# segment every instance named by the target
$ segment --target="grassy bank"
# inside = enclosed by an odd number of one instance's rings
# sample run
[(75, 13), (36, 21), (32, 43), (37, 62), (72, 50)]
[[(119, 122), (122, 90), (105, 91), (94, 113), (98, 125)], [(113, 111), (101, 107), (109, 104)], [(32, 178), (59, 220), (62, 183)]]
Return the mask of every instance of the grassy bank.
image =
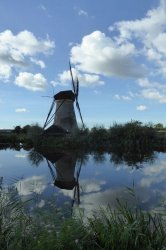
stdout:
[(24, 250), (22, 249), (41, 250), (78, 250), (92, 250), (101, 249), (105, 250), (110, 249), (117, 250), (136, 250), (154, 250), (158, 249), (162, 250), (166, 249), (166, 225), (164, 219), (159, 215), (154, 215), (147, 212), (144, 212), (138, 208), (131, 208), (117, 200), (117, 209), (112, 211), (111, 207), (101, 210), (99, 214), (95, 214), (90, 218), (84, 222), (82, 218), (76, 218), (62, 219), (61, 224), (56, 224), (58, 214), (47, 214), (47, 220), (45, 220), (41, 213), (40, 221), (36, 221), (35, 217), (28, 216), (24, 211), (24, 205), (17, 196), (14, 191), (10, 189), (5, 193), (1, 191), (0, 194), (0, 249), (5, 250)]
[(156, 130), (151, 124), (145, 125), (137, 121), (133, 121), (125, 124), (115, 124), (108, 129), (101, 127), (94, 127), (91, 129), (80, 130), (76, 130), (69, 135), (62, 137), (41, 136), (39, 139), (39, 147), (47, 147), (47, 146), (55, 148), (63, 148), (78, 149), (78, 148), (87, 150), (92, 151), (96, 150), (109, 152), (118, 150), (121, 151), (136, 151), (144, 149), (147, 150), (154, 150), (155, 147), (163, 147), (163, 141), (159, 140), (158, 138)]
[(157, 129), (151, 124), (143, 124), (138, 121), (133, 121), (123, 124), (116, 124), (116, 123), (107, 129), (101, 126), (89, 129), (87, 128), (83, 130), (77, 129), (71, 133), (66, 135), (57, 136), (53, 136), (44, 133), (41, 127), (37, 125), (27, 126), (26, 129), (19, 129), (15, 130), (10, 134), (5, 135), (0, 133), (0, 143), (8, 143), (11, 145), (15, 145), (19, 143), (22, 143), (24, 147), (45, 148), (43, 147), (62, 148), (78, 149), (93, 151), (97, 150), (104, 151), (113, 151), (117, 150), (121, 151), (124, 150), (132, 152), (138, 151), (143, 149), (148, 150), (158, 150), (166, 148), (166, 135), (165, 130), (161, 131)]

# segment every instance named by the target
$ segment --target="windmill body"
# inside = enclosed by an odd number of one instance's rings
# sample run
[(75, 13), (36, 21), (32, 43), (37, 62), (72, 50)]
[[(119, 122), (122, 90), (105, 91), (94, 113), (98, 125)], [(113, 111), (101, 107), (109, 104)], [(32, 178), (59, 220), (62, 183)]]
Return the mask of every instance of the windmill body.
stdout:
[(56, 108), (54, 121), (54, 125), (61, 127), (66, 130), (66, 131), (71, 132), (76, 128), (77, 128), (77, 123), (74, 108), (75, 94), (70, 90), (66, 91), (62, 91), (53, 96), (56, 103)]
[(77, 127), (76, 114), (75, 116), (74, 105), (75, 97), (74, 93), (70, 90), (68, 91), (62, 91), (53, 96), (56, 103), (56, 108), (54, 121), (54, 125), (59, 126), (68, 131), (69, 132), (73, 131)]

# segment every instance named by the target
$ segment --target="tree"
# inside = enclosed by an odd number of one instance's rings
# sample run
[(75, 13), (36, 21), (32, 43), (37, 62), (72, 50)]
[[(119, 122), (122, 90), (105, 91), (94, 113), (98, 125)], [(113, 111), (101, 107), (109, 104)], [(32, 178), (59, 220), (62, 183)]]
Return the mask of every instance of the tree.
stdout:
[(19, 134), (20, 134), (21, 130), (21, 127), (20, 126), (16, 126), (13, 131), (14, 133)]
[(157, 123), (155, 126), (156, 129), (163, 129), (164, 127), (162, 123)]
[(30, 125), (25, 125), (21, 130), (21, 131), (23, 134), (27, 134), (28, 131), (30, 127)]

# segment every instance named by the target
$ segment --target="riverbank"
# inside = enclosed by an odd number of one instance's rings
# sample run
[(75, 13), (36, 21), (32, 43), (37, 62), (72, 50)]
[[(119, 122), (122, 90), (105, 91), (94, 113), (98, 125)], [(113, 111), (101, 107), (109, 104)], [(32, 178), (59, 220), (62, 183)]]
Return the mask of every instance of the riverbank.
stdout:
[(54, 135), (45, 133), (40, 126), (36, 125), (30, 126), (26, 129), (15, 130), (15, 131), (6, 134), (0, 133), (0, 144), (7, 144), (11, 146), (19, 146), (20, 144), (25, 148), (35, 148), (40, 150), (45, 148), (54, 149), (70, 149), (74, 150), (76, 149), (92, 151), (117, 151), (123, 150), (132, 152), (144, 150), (149, 151), (159, 150), (164, 151), (166, 148), (166, 131), (157, 129), (151, 124), (143, 124), (138, 121), (133, 121), (123, 124), (115, 124), (108, 129), (101, 126), (99, 127), (94, 127), (90, 129), (87, 128), (83, 130), (81, 129), (77, 129), (71, 133), (67, 134)]

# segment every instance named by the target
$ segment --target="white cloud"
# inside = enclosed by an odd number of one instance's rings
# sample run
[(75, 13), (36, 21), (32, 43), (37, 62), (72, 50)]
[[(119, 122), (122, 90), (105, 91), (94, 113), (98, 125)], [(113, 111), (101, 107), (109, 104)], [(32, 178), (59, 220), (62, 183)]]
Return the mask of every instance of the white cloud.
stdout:
[(60, 82), (52, 80), (50, 83), (53, 87), (57, 87), (55, 86), (60, 85)]
[(49, 39), (48, 37), (45, 39), (37, 39), (34, 35), (34, 34), (29, 31), (26, 30), (22, 31), (15, 35), (10, 30), (6, 30), (0, 33), (0, 78), (5, 80), (9, 78), (12, 74), (12, 72), (14, 68), (21, 69), (27, 67), (31, 64), (34, 63), (38, 65), (42, 68), (44, 68), (44, 64), (45, 63), (40, 60), (38, 60), (34, 57), (38, 54), (51, 54), (55, 46), (54, 42)]
[(114, 97), (115, 99), (120, 100), (121, 98), (119, 94), (115, 94)]
[(139, 111), (143, 111), (147, 110), (147, 106), (143, 105), (140, 105), (135, 108)]
[(98, 90), (94, 90), (94, 94), (96, 95), (100, 95), (101, 93), (102, 92)]
[(151, 82), (146, 78), (144, 79), (139, 79), (138, 83), (141, 88), (142, 88), (141, 93), (141, 94), (144, 98), (149, 99), (156, 101), (160, 103), (166, 103), (166, 84), (164, 83), (155, 82), (151, 81)]
[(122, 99), (126, 101), (130, 101), (132, 98), (130, 96), (126, 96), (122, 95)]
[(115, 99), (120, 100), (127, 101), (131, 101), (132, 99), (131, 95), (123, 95), (115, 94), (114, 97)]
[(149, 10), (144, 18), (135, 20), (117, 22), (113, 27), (110, 27), (110, 31), (115, 30), (115, 29), (119, 32), (119, 36), (116, 38), (119, 43), (131, 42), (137, 45), (137, 51), (143, 56), (145, 60), (149, 60), (151, 64), (149, 71), (153, 71), (153, 74), (162, 74), (165, 78), (166, 68), (166, 50), (165, 46), (166, 38), (166, 31), (165, 27), (166, 19), (166, 0), (161, 0), (158, 7)]
[(78, 15), (81, 16), (88, 16), (88, 13), (84, 10), (80, 9), (78, 12)]
[(166, 93), (164, 94), (163, 94), (155, 89), (143, 89), (141, 93), (143, 97), (149, 99), (158, 101), (160, 103), (166, 103)]
[(112, 75), (124, 77), (140, 77), (144, 76), (145, 72), (145, 68), (142, 64), (137, 64), (134, 59), (137, 54), (134, 44), (128, 42), (122, 43), (124, 44), (119, 44), (114, 40), (107, 36), (103, 33), (99, 31), (95, 31), (90, 34), (83, 37), (81, 44), (72, 47), (71, 52), (71, 61), (75, 64), (77, 69), (90, 73), (95, 74), (100, 74), (106, 76), (112, 76)]
[(0, 61), (0, 79), (6, 80), (11, 76), (12, 70), (10, 66), (6, 64), (6, 65), (1, 63)]
[(38, 60), (34, 58), (29, 59), (32, 60), (30, 61), (41, 67), (42, 69), (45, 68), (45, 64), (42, 60)]
[[(166, 73), (166, 50), (165, 46), (166, 40), (166, 30), (165, 26), (166, 20), (166, 0), (161, 0), (158, 6), (149, 10), (143, 18), (133, 20), (121, 21), (117, 22), (110, 27), (109, 28), (111, 36), (109, 36), (97, 30), (83, 37), (81, 42), (78, 44), (72, 44), (70, 56), (71, 61), (75, 66), (76, 70), (79, 70), (83, 75), (87, 73), (92, 75), (103, 76), (131, 77), (139, 79), (147, 77), (162, 76), (164, 80)], [(159, 83), (157, 87), (147, 88), (143, 87), (142, 97), (156, 100), (160, 102), (160, 103), (165, 102), (165, 93), (161, 93), (159, 89)], [(134, 97), (128, 95), (124, 96), (114, 97), (123, 100), (129, 100)], [(64, 71), (60, 77), (63, 83), (68, 77)], [(156, 96), (154, 93), (157, 89)], [(80, 11), (76, 7), (75, 10)], [(117, 31), (114, 33), (111, 31)]]
[(25, 108), (18, 108), (14, 111), (18, 113), (24, 113), (29, 111)]
[(46, 5), (41, 4), (37, 7), (43, 11), (46, 11), (48, 9), (44, 6)]
[(135, 20), (116, 22), (115, 27), (119, 30), (120, 34), (120, 37), (124, 39), (131, 39), (133, 36), (137, 38), (141, 38), (143, 43), (147, 46), (150, 46), (152, 42), (153, 43), (155, 44), (155, 40), (158, 36), (160, 33), (165, 31), (166, 13), (166, 5), (165, 0), (161, 1), (160, 0), (160, 5), (156, 8), (149, 10), (144, 18)]
[[(77, 70), (73, 68), (72, 67), (73, 77), (75, 80), (77, 76), (78, 77), (80, 86), (91, 86), (102, 85), (105, 83), (100, 79), (99, 75), (94, 74), (90, 74), (84, 73), (86, 74), (81, 73)], [(59, 84), (66, 85), (70, 83), (71, 85), (71, 77), (70, 72), (68, 69), (67, 71), (63, 71), (62, 73), (58, 75), (58, 79), (55, 83), (54, 81), (54, 85), (57, 85), (59, 81)]]
[(76, 43), (72, 42), (69, 42), (68, 45), (70, 47), (74, 45)]
[(47, 84), (47, 81), (42, 74), (38, 73), (39, 74), (35, 74), (33, 75), (32, 73), (24, 72), (20, 72), (18, 76), (17, 76), (15, 80), (15, 84), (20, 87), (23, 87), (29, 90), (36, 91), (43, 91), (45, 88)]

